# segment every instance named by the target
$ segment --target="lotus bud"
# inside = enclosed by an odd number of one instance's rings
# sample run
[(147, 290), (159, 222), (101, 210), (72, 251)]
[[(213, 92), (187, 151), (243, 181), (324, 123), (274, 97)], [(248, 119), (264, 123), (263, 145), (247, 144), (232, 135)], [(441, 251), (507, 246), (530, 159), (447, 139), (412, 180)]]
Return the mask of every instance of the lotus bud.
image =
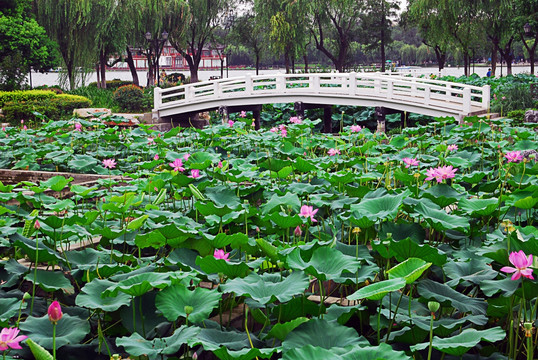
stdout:
[(533, 331), (533, 323), (531, 322), (525, 322), (523, 325), (523, 329), (525, 332), (525, 337), (529, 337), (528, 338), (532, 337)]
[(36, 219), (35, 223), (34, 224), (34, 228), (36, 229), (40, 229), (40, 224), (38, 220)]
[(428, 309), (433, 313), (434, 313), (439, 310), (440, 306), (440, 303), (435, 301), (431, 301), (429, 302), (428, 303)]
[(191, 306), (186, 305), (185, 307), (184, 305), (184, 310), (187, 315), (187, 316), (191, 314), (194, 310), (195, 309)]
[(301, 231), (300, 226), (297, 226), (294, 231), (295, 236), (300, 237), (302, 234), (302, 229)]
[(58, 301), (53, 301), (49, 307), (48, 310), (48, 316), (50, 321), (54, 324), (55, 324), (61, 319), (63, 315), (61, 307)]
[(31, 299), (33, 297), (27, 292), (26, 291), (23, 295), (22, 301), (23, 299), (23, 301)]

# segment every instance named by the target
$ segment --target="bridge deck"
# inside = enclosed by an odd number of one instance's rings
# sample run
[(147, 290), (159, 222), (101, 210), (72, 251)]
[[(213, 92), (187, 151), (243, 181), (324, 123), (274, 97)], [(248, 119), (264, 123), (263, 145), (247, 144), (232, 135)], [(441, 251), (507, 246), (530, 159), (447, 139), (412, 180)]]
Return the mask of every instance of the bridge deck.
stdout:
[(488, 110), (490, 103), (490, 86), (481, 87), (435, 80), (380, 74), (332, 73), (330, 74), (284, 74), (242, 77), (216, 80), (163, 89), (155, 88), (154, 111), (161, 117), (212, 110), (224, 106), (257, 105), (261, 104), (298, 102), (322, 104), (375, 107), (379, 106), (408, 112), (434, 116), (446, 116), (463, 117)]

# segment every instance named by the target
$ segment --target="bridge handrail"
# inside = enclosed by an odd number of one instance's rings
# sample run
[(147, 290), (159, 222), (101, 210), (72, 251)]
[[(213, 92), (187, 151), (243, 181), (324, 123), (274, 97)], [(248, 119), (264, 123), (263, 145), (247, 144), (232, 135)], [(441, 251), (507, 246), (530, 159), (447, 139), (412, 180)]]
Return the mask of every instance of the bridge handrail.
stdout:
[(382, 73), (331, 73), (287, 74), (280, 73), (264, 75), (249, 75), (201, 82), (177, 86), (169, 88), (154, 88), (154, 111), (183, 105), (187, 103), (212, 101), (237, 96), (261, 96), (291, 94), (326, 96), (345, 96), (349, 97), (360, 96), (370, 96), (387, 100), (404, 101), (412, 99), (416, 102), (423, 101), (423, 105), (429, 105), (433, 100), (462, 114), (470, 114), (472, 105), (487, 111), (490, 105), (490, 86), (482, 87), (433, 79), (412, 77)]

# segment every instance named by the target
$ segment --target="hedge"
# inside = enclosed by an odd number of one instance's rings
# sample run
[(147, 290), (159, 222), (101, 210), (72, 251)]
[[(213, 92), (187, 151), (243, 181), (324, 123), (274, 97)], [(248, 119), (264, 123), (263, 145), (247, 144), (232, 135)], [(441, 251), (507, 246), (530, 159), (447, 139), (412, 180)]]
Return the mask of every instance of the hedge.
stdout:
[(12, 102), (40, 101), (52, 98), (56, 96), (55, 92), (47, 90), (29, 90), (27, 91), (14, 91), (8, 92), (4, 91), (0, 91), (0, 107), (4, 108), (3, 107), (5, 103)]
[[(121, 86), (130, 85), (132, 84), (132, 81), (126, 81), (118, 79), (113, 79), (115, 80), (110, 80), (106, 81), (108, 91), (109, 90), (115, 90)], [(93, 82), (89, 84), (88, 83), (88, 87), (93, 87), (97, 88), (97, 82)]]
[(47, 98), (43, 100), (15, 101), (6, 103), (2, 108), (4, 117), (2, 121), (10, 123), (13, 126), (19, 126), (22, 119), (27, 122), (38, 121), (38, 117), (33, 113), (36, 112), (53, 119), (58, 119), (62, 117), (70, 117), (76, 108), (86, 108), (91, 106), (91, 101), (85, 97), (67, 94), (61, 94), (51, 98)]

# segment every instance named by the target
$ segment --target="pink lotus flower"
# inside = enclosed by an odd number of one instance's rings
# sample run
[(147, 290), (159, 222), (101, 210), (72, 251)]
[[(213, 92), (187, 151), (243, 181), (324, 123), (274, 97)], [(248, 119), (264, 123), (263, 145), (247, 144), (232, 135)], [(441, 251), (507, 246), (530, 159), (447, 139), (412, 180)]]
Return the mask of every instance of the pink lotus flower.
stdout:
[(15, 349), (22, 349), (19, 343), (27, 338), (27, 336), (23, 335), (16, 336), (21, 332), (18, 328), (3, 328), (0, 333), (0, 351), (8, 350), (8, 348)]
[(310, 218), (312, 222), (316, 222), (318, 221), (314, 219), (314, 215), (318, 212), (319, 209), (313, 209), (313, 206), (302, 205), (301, 209), (300, 210), (299, 216), (307, 217), (311, 217)]
[(103, 166), (106, 168), (111, 169), (115, 168), (116, 164), (115, 160), (113, 159), (106, 159), (102, 161)]
[(362, 127), (358, 125), (352, 125), (350, 129), (352, 133), (353, 132), (360, 132), (362, 129)]
[(447, 150), (450, 152), (458, 150), (458, 145), (456, 144), (452, 144), (447, 146)]
[(183, 155), (183, 160), (188, 161), (188, 159), (189, 159), (191, 155), (188, 153), (187, 153)]
[(404, 159), (403, 157), (403, 162), (407, 165), (404, 167), (409, 168), (411, 166), (417, 166), (419, 165), (419, 161), (415, 158), (411, 158), (405, 157)]
[(181, 159), (175, 159), (174, 162), (168, 164), (173, 168), (173, 171), (181, 172), (185, 170), (186, 169), (182, 166), (183, 164)]
[(513, 163), (518, 163), (523, 160), (523, 158), (520, 151), (512, 151), (505, 154), (505, 158), (506, 158), (508, 163), (512, 162)]
[(61, 307), (58, 301), (53, 301), (49, 307), (48, 310), (48, 316), (50, 321), (54, 324), (55, 324), (61, 319), (63, 315)]
[(154, 160), (158, 160), (159, 159), (159, 155), (157, 154), (155, 154), (154, 159)]
[(279, 134), (283, 137), (286, 137), (287, 135), (287, 131), (285, 128), (281, 130), (281, 134)]
[(533, 263), (533, 258), (532, 254), (527, 257), (525, 253), (521, 250), (518, 252), (511, 252), (509, 256), (509, 260), (515, 267), (506, 266), (500, 269), (502, 271), (508, 273), (513, 273), (511, 280), (518, 280), (522, 276), (529, 279), (533, 280), (534, 278), (532, 275), (533, 269), (529, 268)]
[(230, 120), (228, 122), (229, 127), (232, 128), (234, 125), (234, 121)]
[(297, 226), (294, 231), (294, 235), (298, 237), (300, 237), (302, 235), (302, 231), (300, 227), (301, 226)]
[(21, 124), (24, 124), (24, 120), (21, 120)]
[(191, 175), (187, 177), (195, 179), (200, 177), (200, 173), (199, 169), (191, 169)]
[(241, 111), (239, 117), (244, 118), (247, 116), (247, 115), (246, 111)]
[(444, 166), (436, 168), (431, 168), (426, 171), (427, 178), (425, 179), (426, 181), (431, 180), (435, 178), (436, 179), (438, 183), (440, 183), (445, 179), (454, 178), (455, 176), (455, 172), (459, 169), (455, 168), (455, 169), (451, 166)]
[(276, 127), (274, 127), (270, 129), (270, 132), (276, 133), (278, 130), (278, 128)]
[(217, 166), (220, 170), (223, 166), (222, 161), (219, 161), (217, 165)]
[(217, 259), (222, 259), (226, 261), (229, 261), (229, 253), (225, 253), (225, 251), (221, 249), (215, 249), (214, 254), (214, 258)]
[(150, 137), (148, 137), (148, 143), (146, 144), (150, 145), (154, 145), (155, 143), (154, 138)]
[(5, 132), (6, 130), (5, 126), (2, 126), (2, 131)]
[(25, 124), (23, 127), (23, 130), (27, 131), (25, 130), (27, 130), (27, 126)]
[(340, 155), (340, 151), (338, 149), (332, 148), (328, 150), (328, 155), (331, 156)]
[(294, 124), (301, 124), (302, 122), (302, 120), (298, 117), (295, 116), (290, 118), (290, 122)]
[(82, 128), (82, 125), (81, 124), (77, 122), (78, 123), (75, 123), (74, 127), (75, 131), (79, 131), (80, 132)]

